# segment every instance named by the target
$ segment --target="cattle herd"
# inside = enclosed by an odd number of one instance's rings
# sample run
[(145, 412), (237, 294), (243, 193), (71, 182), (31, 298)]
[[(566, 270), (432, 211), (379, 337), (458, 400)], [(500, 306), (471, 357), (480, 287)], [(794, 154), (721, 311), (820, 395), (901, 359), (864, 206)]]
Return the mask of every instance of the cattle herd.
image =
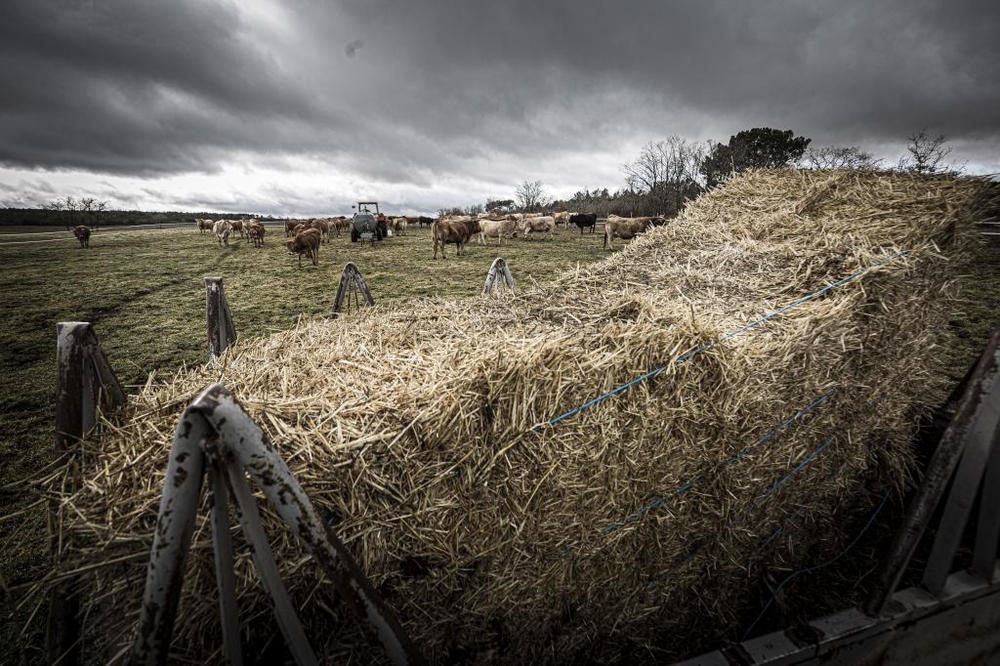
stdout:
[[(471, 216), (454, 216), (441, 218), (432, 223), (433, 256), (436, 260), (439, 247), (443, 258), (445, 244), (455, 244), (457, 256), (462, 254), (464, 246), (477, 233), (480, 243), (487, 243), (489, 238), (496, 238), (498, 246), (513, 237), (528, 239), (534, 234), (550, 238), (557, 228), (575, 226), (579, 228), (582, 235), (588, 227), (593, 234), (598, 219), (596, 213), (560, 212), (551, 215), (539, 214), (510, 214), (506, 215), (482, 214), (475, 218)], [(666, 224), (666, 218), (659, 216), (628, 218), (610, 215), (605, 222), (604, 247), (613, 250), (613, 238), (630, 239), (654, 226)]]
[[(437, 258), (439, 250), (444, 259), (446, 245), (455, 244), (457, 256), (463, 254), (465, 245), (476, 236), (480, 244), (488, 244), (490, 238), (496, 238), (498, 246), (513, 238), (531, 239), (534, 234), (551, 239), (557, 228), (576, 226), (582, 235), (587, 228), (593, 234), (599, 217), (594, 213), (559, 212), (552, 214), (481, 214), (477, 216), (447, 216), (436, 219), (420, 216), (409, 216), (386, 218), (386, 227), (392, 235), (405, 236), (408, 227), (430, 225), (433, 244), (433, 259)], [(286, 248), (292, 256), (297, 255), (300, 267), (303, 254), (316, 266), (321, 244), (351, 229), (351, 219), (344, 216), (330, 218), (290, 219), (285, 221)], [(195, 225), (200, 233), (210, 232), (220, 246), (227, 246), (236, 233), (257, 248), (263, 247), (266, 230), (262, 222), (255, 219), (195, 219)], [(614, 238), (628, 240), (654, 226), (665, 224), (666, 219), (662, 216), (627, 218), (611, 214), (604, 224), (604, 247), (614, 251)], [(82, 247), (89, 247), (90, 227), (79, 225), (72, 230)]]

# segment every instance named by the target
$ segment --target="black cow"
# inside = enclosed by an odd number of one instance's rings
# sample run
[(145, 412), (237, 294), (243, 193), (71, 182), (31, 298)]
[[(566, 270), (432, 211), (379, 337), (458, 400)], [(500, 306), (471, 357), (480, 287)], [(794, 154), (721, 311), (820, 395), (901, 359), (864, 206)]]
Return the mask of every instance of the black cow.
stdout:
[(574, 214), (570, 216), (568, 224), (574, 224), (579, 227), (582, 235), (585, 227), (591, 227), (591, 233), (593, 233), (596, 225), (597, 215), (596, 213), (590, 213), (588, 214)]
[(431, 225), (435, 220), (432, 218), (424, 216), (419, 216), (418, 221), (420, 226)]

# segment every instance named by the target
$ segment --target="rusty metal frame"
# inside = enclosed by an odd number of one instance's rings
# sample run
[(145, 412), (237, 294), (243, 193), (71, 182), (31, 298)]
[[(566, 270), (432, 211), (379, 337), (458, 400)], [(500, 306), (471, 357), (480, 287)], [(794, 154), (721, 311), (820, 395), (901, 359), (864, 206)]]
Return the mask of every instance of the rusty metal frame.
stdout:
[[(996, 528), (999, 524), (997, 486), (1000, 481), (1000, 467), (994, 445), (1000, 424), (1000, 329), (994, 334), (975, 366), (955, 413), (930, 461), (922, 483), (897, 532), (874, 589), (864, 608), (867, 615), (876, 616), (883, 612), (895, 591), (922, 536), (953, 478), (952, 488), (922, 582), (930, 591), (939, 593), (943, 588), (977, 491), (984, 487), (977, 538), (977, 568), (992, 575), (996, 558)], [(984, 484), (984, 465), (990, 472)], [(994, 543), (992, 553), (987, 552), (990, 542)]]
[(360, 309), (361, 304), (358, 298), (359, 291), (366, 306), (374, 306), (374, 300), (357, 266), (352, 262), (348, 262), (345, 266), (341, 276), (337, 292), (332, 307), (331, 319), (338, 319), (346, 299), (349, 312), (351, 308), (351, 295), (354, 295), (354, 309)]
[(297, 664), (317, 663), (280, 578), (245, 475), (249, 474), (286, 525), (290, 527), (335, 584), (340, 594), (368, 623), (394, 664), (424, 663), (420, 655), (385, 602), (379, 596), (338, 538), (322, 523), (307, 496), (264, 433), (222, 385), (214, 384), (201, 393), (184, 412), (176, 427), (152, 549), (133, 661), (149, 664), (166, 664), (183, 579), (184, 563), (193, 531), (203, 475), (208, 472), (212, 491), (212, 524), (226, 655), (231, 662), (238, 664), (240, 651), (227, 504), (227, 490), (233, 494), (241, 528), (250, 547), (264, 588), (274, 603), (276, 619)]
[[(78, 452), (79, 442), (96, 425), (98, 409), (113, 410), (126, 404), (126, 397), (100, 345), (90, 322), (58, 322), (57, 327), (57, 383), (55, 403), (55, 451), (57, 456), (75, 458)], [(49, 663), (76, 664), (80, 662), (80, 641), (79, 596), (74, 584), (70, 582), (56, 586), (50, 598), (46, 640), (46, 649)], [(61, 539), (59, 533), (59, 506), (54, 500), (49, 507), (50, 550), (54, 561), (60, 558)], [(74, 492), (81, 484), (79, 466), (74, 464), (75, 475), (66, 479), (64, 491)]]
[(237, 336), (226, 297), (222, 277), (205, 277), (204, 281), (206, 289), (206, 314), (208, 338), (208, 362), (209, 366), (213, 365), (216, 359), (220, 355), (236, 340)]
[[(511, 293), (515, 293), (515, 283), (508, 266), (505, 260), (501, 257), (497, 257), (493, 262), (487, 274), (486, 280), (483, 288), (482, 295), (490, 295), (495, 285), (499, 288), (501, 284)], [(498, 276), (503, 280), (497, 280)]]

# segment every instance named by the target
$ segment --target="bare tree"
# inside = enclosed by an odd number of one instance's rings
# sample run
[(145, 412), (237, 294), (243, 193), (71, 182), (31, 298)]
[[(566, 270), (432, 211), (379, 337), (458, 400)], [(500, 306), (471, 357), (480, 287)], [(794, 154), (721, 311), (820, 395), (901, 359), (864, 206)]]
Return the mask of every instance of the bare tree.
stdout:
[(704, 148), (699, 144), (689, 142), (677, 135), (672, 135), (663, 140), (646, 144), (637, 158), (621, 167), (629, 189), (646, 194), (653, 213), (674, 215), (682, 208), (684, 201), (697, 195), (701, 190), (699, 168), (705, 157)]
[(515, 199), (520, 209), (525, 212), (534, 212), (542, 208), (546, 205), (546, 200), (543, 183), (539, 180), (531, 182), (526, 180), (517, 186), (515, 193)]
[(909, 135), (907, 149), (910, 155), (899, 160), (898, 169), (913, 171), (920, 173), (932, 173), (949, 170), (958, 171), (954, 167), (948, 168), (943, 164), (944, 160), (952, 151), (951, 147), (946, 145), (946, 138), (943, 134), (933, 138), (928, 135), (926, 129), (920, 130), (922, 131)]
[(103, 200), (99, 200), (94, 197), (82, 197), (78, 199), (68, 195), (63, 198), (41, 206), (42, 209), (56, 211), (68, 211), (69, 227), (88, 221), (96, 229), (100, 213), (107, 210), (108, 202)]
[(830, 146), (816, 148), (808, 148), (801, 161), (806, 166), (816, 169), (877, 169), (881, 167), (882, 160), (874, 157), (871, 153), (867, 153), (857, 146), (846, 147)]

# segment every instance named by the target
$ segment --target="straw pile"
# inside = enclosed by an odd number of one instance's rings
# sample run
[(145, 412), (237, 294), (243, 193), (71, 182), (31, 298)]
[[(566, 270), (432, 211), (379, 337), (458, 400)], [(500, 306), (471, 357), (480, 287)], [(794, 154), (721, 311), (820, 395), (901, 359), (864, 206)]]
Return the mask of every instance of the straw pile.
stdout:
[[(913, 470), (908, 440), (921, 413), (943, 397), (941, 366), (957, 268), (966, 255), (987, 186), (980, 179), (792, 170), (749, 173), (692, 203), (679, 219), (636, 240), (608, 260), (516, 297), (455, 302), (430, 300), (388, 310), (375, 308), (334, 322), (310, 321), (265, 339), (241, 341), (214, 371), (199, 369), (149, 383), (132, 402), (129, 416), (90, 441), (84, 489), (66, 502), (67, 570), (88, 566), (92, 605), (105, 620), (94, 632), (122, 646), (134, 625), (172, 431), (183, 406), (213, 380), (226, 384), (271, 438), (305, 488), (431, 662), (522, 663), (679, 657), (703, 640), (719, 640), (737, 618), (758, 606), (748, 591), (768, 568), (794, 569), (845, 543), (841, 527), (889, 489), (903, 490)], [(266, 516), (281, 569), (315, 647), (328, 661), (383, 659), (300, 548)], [(196, 536), (175, 636), (176, 658), (221, 658), (209, 529), (202, 523)], [(253, 649), (264, 653), (282, 642), (245, 551), (237, 564), (241, 609)], [(683, 355), (833, 282), (869, 268), (856, 278), (689, 358)], [(661, 365), (664, 372), (540, 431), (531, 429)], [(777, 426), (811, 405), (812, 409), (768, 437)]]

